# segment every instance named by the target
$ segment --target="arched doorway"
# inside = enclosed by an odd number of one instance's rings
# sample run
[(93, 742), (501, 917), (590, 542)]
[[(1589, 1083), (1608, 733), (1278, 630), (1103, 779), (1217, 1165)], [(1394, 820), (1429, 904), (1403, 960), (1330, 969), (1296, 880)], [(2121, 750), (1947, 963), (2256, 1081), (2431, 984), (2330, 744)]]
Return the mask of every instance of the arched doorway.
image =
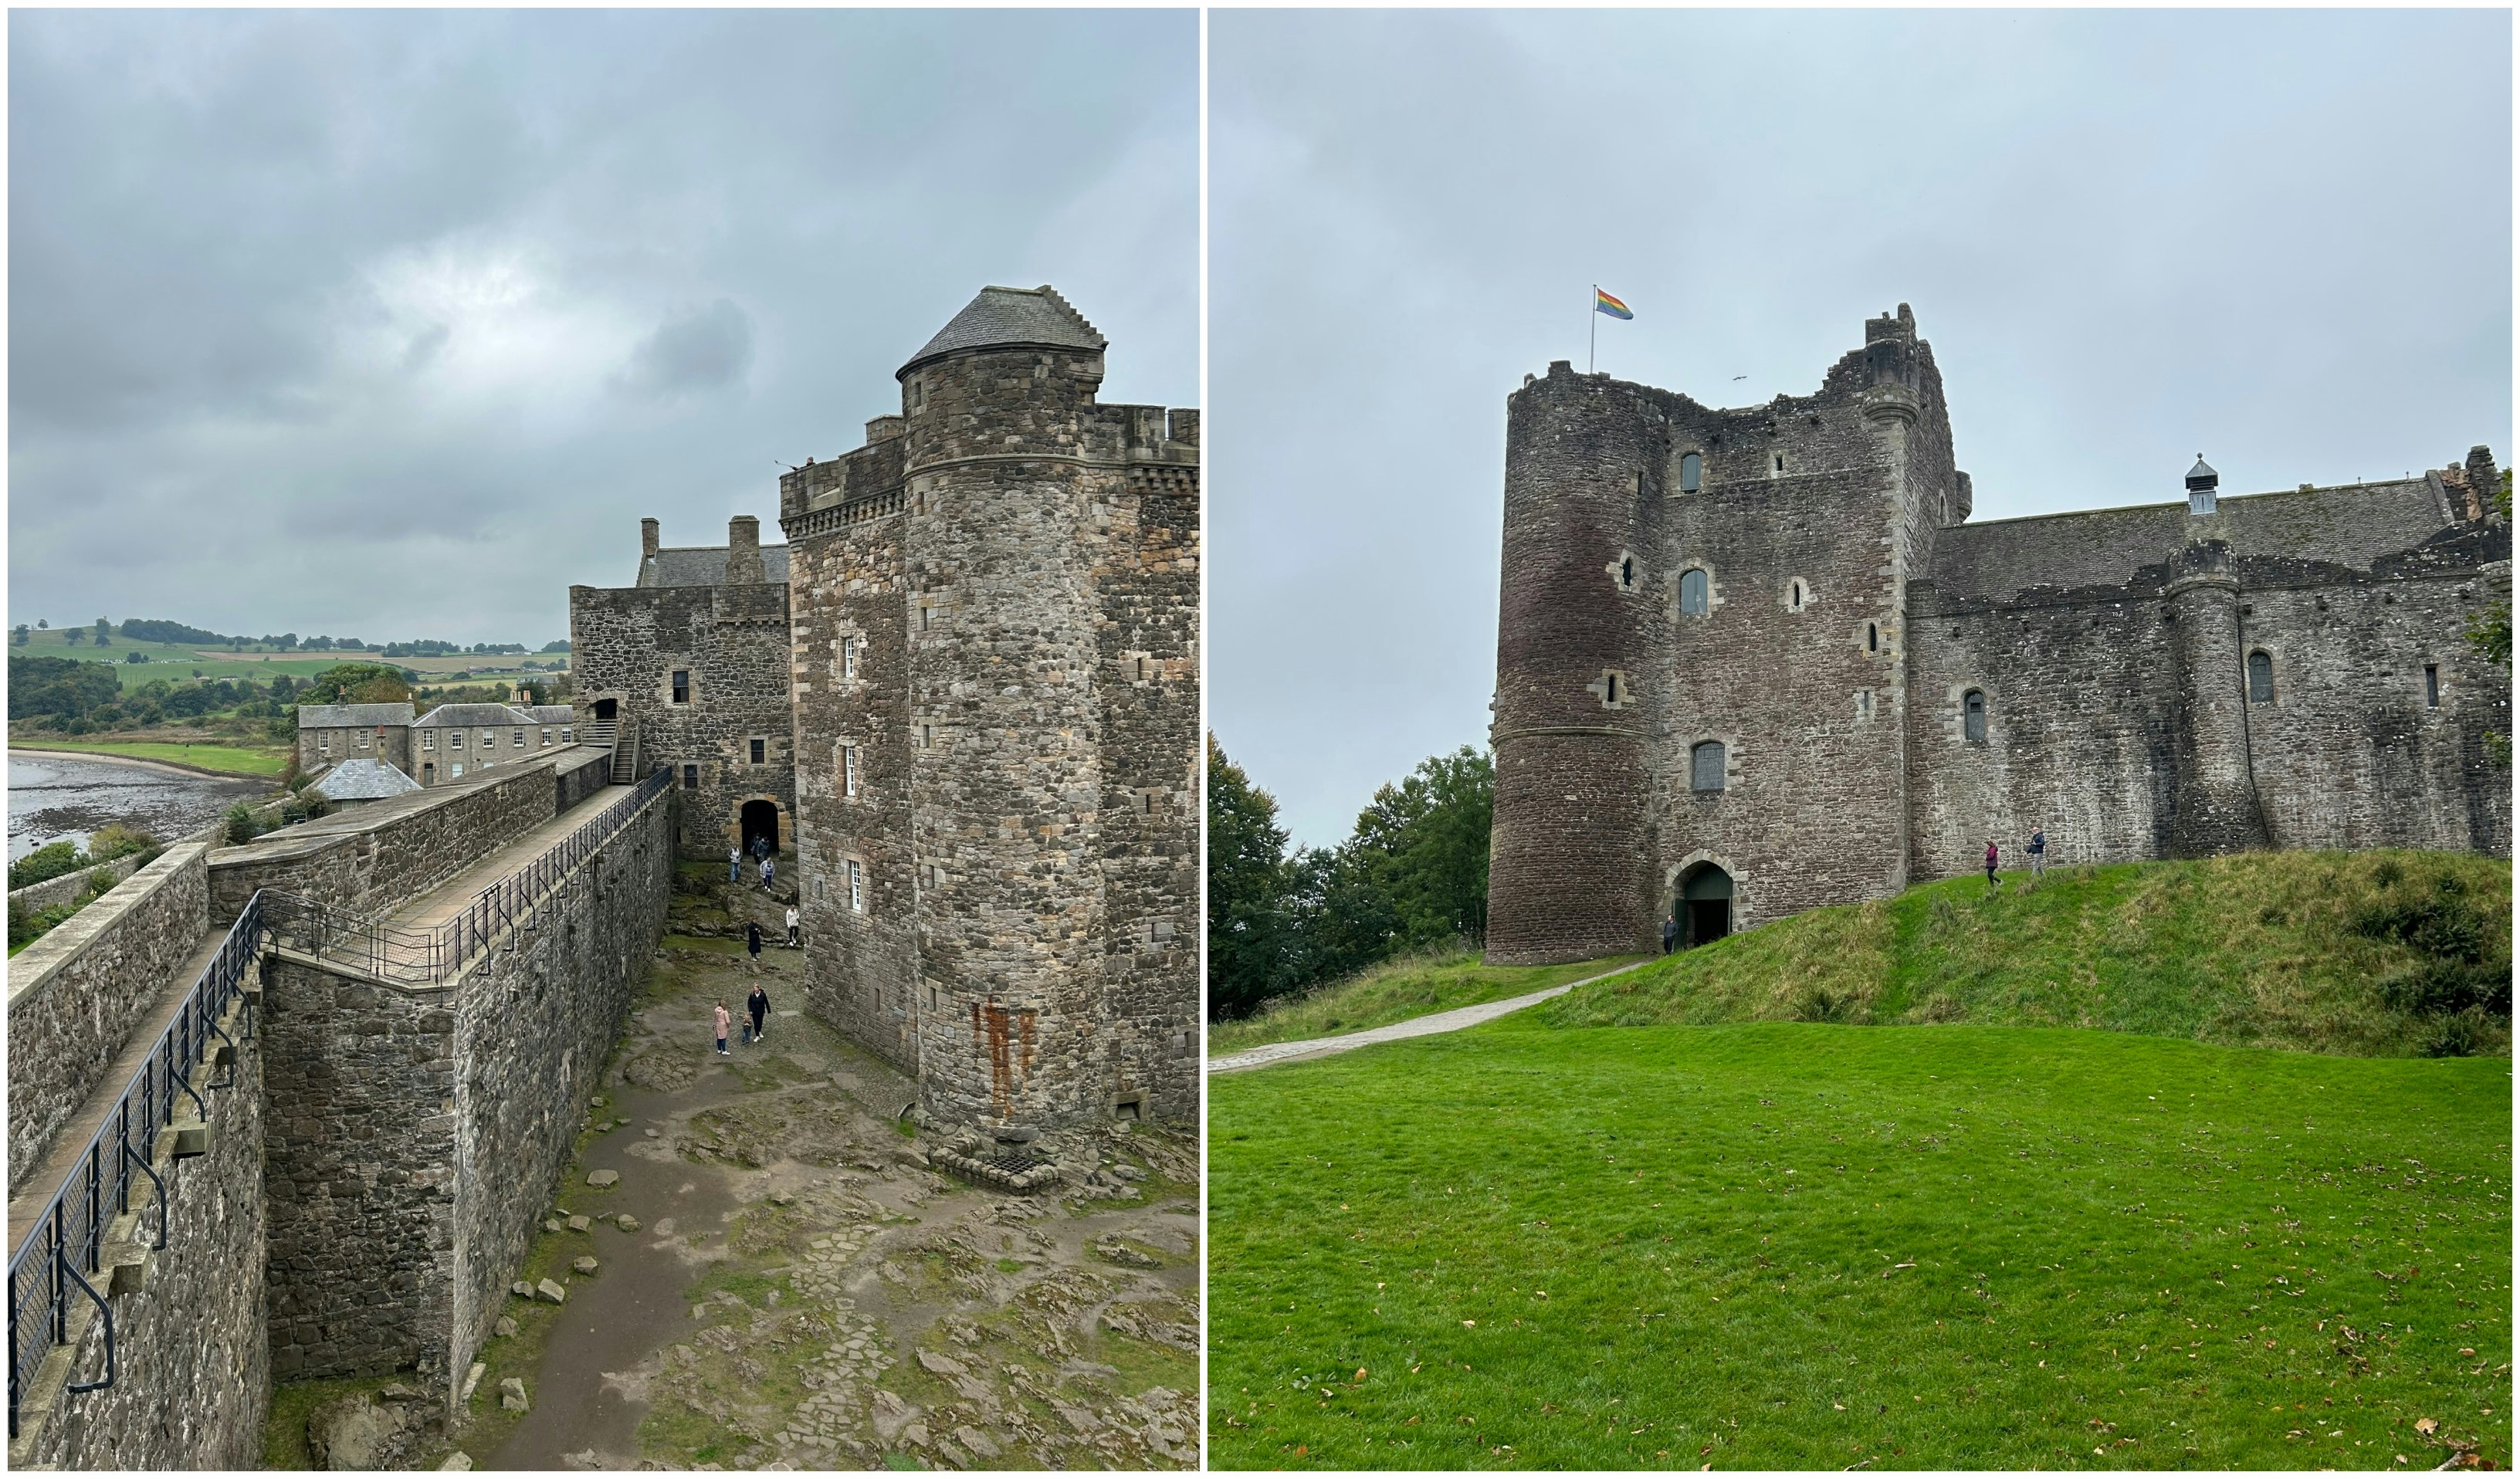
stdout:
[(756, 799), (743, 802), (739, 813), (742, 846), (747, 855), (751, 852), (756, 837), (767, 837), (773, 852), (780, 850), (779, 819), (778, 808), (774, 802)]
[(601, 723), (611, 723), (617, 721), (618, 711), (618, 700), (608, 697), (598, 699), (594, 702), (593, 713), (595, 721)]
[(1678, 921), (1681, 926), (1681, 943), (1684, 948), (1709, 943), (1732, 932), (1732, 920), (1733, 880), (1728, 872), (1713, 863), (1699, 863), (1684, 873), (1678, 880)]

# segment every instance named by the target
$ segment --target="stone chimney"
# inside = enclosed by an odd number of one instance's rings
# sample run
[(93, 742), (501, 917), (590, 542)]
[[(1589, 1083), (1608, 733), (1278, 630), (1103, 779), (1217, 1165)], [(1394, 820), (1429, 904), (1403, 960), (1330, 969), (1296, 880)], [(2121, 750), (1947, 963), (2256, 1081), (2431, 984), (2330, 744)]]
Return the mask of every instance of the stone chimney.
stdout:
[(766, 573), (760, 551), (758, 518), (753, 515), (735, 515), (729, 522), (729, 551), (724, 583), (733, 585), (765, 583)]
[(2471, 520), (2481, 520), (2497, 511), (2496, 496), (2499, 491), (2500, 475), (2489, 447), (2480, 445), (2470, 448), (2465, 461), (2470, 507), (2469, 516)]
[(660, 549), (660, 527), (657, 518), (649, 517), (641, 519), (642, 535), (643, 562), (655, 557)]

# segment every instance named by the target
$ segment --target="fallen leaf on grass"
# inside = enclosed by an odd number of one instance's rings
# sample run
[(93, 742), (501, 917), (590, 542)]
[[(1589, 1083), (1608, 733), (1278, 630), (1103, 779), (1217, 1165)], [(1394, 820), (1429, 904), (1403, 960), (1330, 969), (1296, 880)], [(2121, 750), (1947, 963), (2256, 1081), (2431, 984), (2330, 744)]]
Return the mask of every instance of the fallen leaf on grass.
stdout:
[(2428, 1417), (2418, 1418), (2414, 1425), (2417, 1433), (2429, 1436), (2439, 1428), (2438, 1420)]

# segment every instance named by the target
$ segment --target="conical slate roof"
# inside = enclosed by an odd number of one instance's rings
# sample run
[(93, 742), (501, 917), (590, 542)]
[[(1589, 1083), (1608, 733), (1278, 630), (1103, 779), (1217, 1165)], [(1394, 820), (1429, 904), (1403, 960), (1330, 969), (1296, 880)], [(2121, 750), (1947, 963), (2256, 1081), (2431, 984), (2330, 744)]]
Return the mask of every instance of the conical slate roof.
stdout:
[(988, 286), (896, 373), (897, 380), (928, 361), (962, 350), (1006, 347), (1036, 347), (1100, 350), (1105, 347), (1105, 338), (1051, 286), (1028, 290)]

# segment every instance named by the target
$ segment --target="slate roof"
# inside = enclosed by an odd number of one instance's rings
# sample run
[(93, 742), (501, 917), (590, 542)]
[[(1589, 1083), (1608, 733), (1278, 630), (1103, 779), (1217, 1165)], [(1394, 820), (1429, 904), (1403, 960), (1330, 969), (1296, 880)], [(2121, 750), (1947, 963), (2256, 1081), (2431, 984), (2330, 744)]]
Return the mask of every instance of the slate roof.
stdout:
[(1101, 350), (1106, 346), (1106, 339), (1051, 286), (1028, 290), (988, 286), (896, 373), (897, 379), (930, 360), (958, 351), (987, 347), (1039, 347)]
[(520, 705), (540, 725), (562, 725), (574, 723), (575, 715), (573, 706), (565, 704), (554, 704), (534, 705)]
[(420, 790), (420, 784), (392, 764), (371, 758), (347, 760), (335, 767), (316, 783), (314, 788), (333, 801), (381, 799)]
[(440, 705), (415, 722), (417, 727), (441, 728), (487, 728), (538, 725), (542, 723), (523, 709), (504, 703), (456, 703)]
[[(639, 587), (679, 587), (719, 585), (724, 583), (729, 547), (661, 548), (655, 557), (643, 559), (635, 584)], [(788, 551), (787, 545), (763, 545), (760, 550), (767, 583), (786, 584), (788, 578)]]
[(411, 702), (392, 703), (334, 704), (300, 704), (297, 709), (298, 728), (302, 730), (410, 725), (413, 721), (414, 707)]

